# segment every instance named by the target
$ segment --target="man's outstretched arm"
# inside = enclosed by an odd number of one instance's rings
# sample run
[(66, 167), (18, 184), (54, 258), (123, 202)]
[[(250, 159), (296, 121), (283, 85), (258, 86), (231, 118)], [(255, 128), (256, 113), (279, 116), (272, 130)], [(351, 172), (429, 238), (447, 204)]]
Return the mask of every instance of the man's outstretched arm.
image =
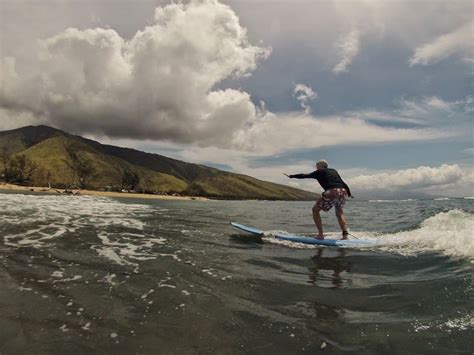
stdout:
[(308, 174), (300, 173), (302, 174), (297, 174), (289, 175), (285, 173), (283, 174), (290, 178), (304, 179), (307, 178), (315, 178), (314, 172)]

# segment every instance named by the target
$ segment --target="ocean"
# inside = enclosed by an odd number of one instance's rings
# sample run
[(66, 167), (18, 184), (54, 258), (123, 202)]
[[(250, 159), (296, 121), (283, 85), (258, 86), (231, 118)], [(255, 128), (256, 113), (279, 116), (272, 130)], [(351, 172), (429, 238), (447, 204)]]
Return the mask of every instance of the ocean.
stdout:
[[(474, 199), (348, 201), (345, 211), (351, 233), (358, 238), (377, 240), (376, 246), (350, 249), (292, 244), (275, 240), (270, 234), (275, 230), (306, 234), (316, 233), (311, 216), (312, 202), (258, 201), (174, 201), (77, 196), (0, 193), (0, 354), (42, 353), (193, 354), (228, 354), (401, 353), (472, 353), (474, 349), (473, 285), (474, 253)], [(269, 235), (260, 240), (245, 235), (230, 227), (231, 220), (269, 231)], [(334, 213), (329, 211), (323, 218), (326, 232), (340, 234)]]

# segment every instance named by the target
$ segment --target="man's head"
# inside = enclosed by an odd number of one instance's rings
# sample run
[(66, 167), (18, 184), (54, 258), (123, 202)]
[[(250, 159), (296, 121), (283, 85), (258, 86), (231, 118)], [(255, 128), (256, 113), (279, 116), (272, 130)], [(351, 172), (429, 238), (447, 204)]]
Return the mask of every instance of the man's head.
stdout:
[(323, 169), (328, 168), (328, 162), (325, 160), (319, 160), (316, 164), (316, 169)]

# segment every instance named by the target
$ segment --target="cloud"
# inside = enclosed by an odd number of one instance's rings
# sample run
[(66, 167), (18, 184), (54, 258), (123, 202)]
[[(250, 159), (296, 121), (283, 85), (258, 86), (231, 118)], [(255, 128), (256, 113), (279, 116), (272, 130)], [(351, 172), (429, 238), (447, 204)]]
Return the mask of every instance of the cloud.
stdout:
[[(225, 79), (245, 77), (254, 71), (259, 63), (270, 55), (270, 49), (250, 44), (246, 30), (240, 24), (239, 19), (231, 8), (214, 0), (193, 0), (188, 3), (174, 3), (156, 9), (153, 23), (136, 33), (128, 40), (122, 37), (113, 29), (98, 28), (81, 30), (72, 27), (40, 42), (38, 73), (30, 75), (17, 71), (15, 60), (11, 58), (2, 59), (0, 103), (4, 116), (29, 118), (80, 134), (102, 134), (116, 138), (148, 139), (250, 152), (263, 156), (289, 150), (348, 144), (420, 140), (444, 137), (444, 133), (430, 129), (394, 128), (380, 127), (356, 116), (343, 116), (315, 117), (309, 114), (308, 102), (318, 96), (308, 85), (296, 84), (295, 93), (305, 112), (275, 114), (266, 110), (264, 103), (256, 108), (249, 94), (242, 90), (218, 88)], [(341, 42), (342, 63), (339, 70), (345, 70), (358, 50), (359, 31), (353, 30)], [(431, 105), (442, 106), (443, 102), (434, 100)]]
[(30, 112), (19, 111), (6, 109), (0, 107), (0, 131), (15, 129), (19, 127), (30, 125), (33, 122), (39, 122), (41, 121)]
[(470, 22), (453, 31), (440, 36), (430, 42), (416, 48), (415, 52), (409, 61), (411, 66), (418, 65), (431, 65), (455, 54), (459, 54), (463, 56), (464, 59), (470, 62), (474, 61), (474, 49), (472, 44), (473, 36), (474, 22)]
[[(466, 130), (471, 124), (471, 117), (473, 110), (474, 97), (468, 96), (463, 99), (454, 101), (448, 101), (436, 96), (426, 96), (419, 98), (403, 98), (396, 101), (397, 107), (383, 111), (374, 109), (367, 109), (344, 112), (343, 116), (358, 118), (370, 122), (378, 122), (386, 125), (425, 126), (438, 127), (439, 130), (442, 126), (446, 133), (447, 132), (445, 128), (449, 126), (449, 130), (454, 134), (461, 135), (466, 135)], [(457, 125), (452, 125), (454, 120)], [(455, 129), (459, 132), (454, 133)]]
[(333, 73), (338, 74), (348, 71), (348, 67), (352, 62), (359, 52), (360, 46), (360, 31), (354, 28), (353, 30), (340, 38), (336, 45), (338, 51), (339, 61), (337, 65), (332, 69)]
[(368, 123), (360, 119), (347, 117), (315, 117), (302, 113), (289, 113), (285, 115), (268, 113), (260, 118), (252, 125), (237, 132), (232, 143), (234, 147), (240, 150), (258, 152), (262, 155), (273, 154), (294, 149), (305, 149), (344, 144), (348, 145), (358, 143), (395, 142), (416, 140), (417, 141), (445, 137), (444, 133), (429, 129), (408, 129), (386, 128)]
[(352, 190), (362, 194), (367, 193), (391, 194), (425, 193), (437, 195), (444, 194), (455, 196), (466, 196), (474, 191), (473, 172), (467, 168), (463, 168), (456, 164), (449, 165), (444, 164), (438, 167), (433, 167), (421, 166), (416, 168), (396, 171), (385, 172), (369, 175), (361, 175), (348, 179), (348, 183)]
[(318, 95), (317, 93), (312, 90), (312, 88), (303, 84), (296, 84), (294, 90), (294, 94), (296, 98), (300, 103), (302, 108), (304, 109), (307, 114), (310, 110), (310, 106), (308, 105), (308, 101), (311, 101), (317, 99)]
[(401, 117), (416, 119), (420, 122), (433, 125), (436, 124), (447, 125), (452, 125), (452, 121), (456, 119), (457, 126), (462, 129), (466, 128), (461, 123), (471, 122), (471, 115), (473, 108), (474, 98), (470, 96), (465, 97), (464, 99), (453, 101), (447, 101), (435, 96), (427, 96), (420, 99), (402, 99), (399, 103), (399, 108), (395, 111)]
[(47, 117), (50, 123), (65, 129), (85, 133), (105, 133), (111, 136), (141, 138), (166, 139), (185, 143), (214, 144), (218, 145), (228, 140), (229, 133), (255, 119), (256, 111), (248, 93), (232, 89), (219, 90), (214, 88), (218, 83), (227, 78), (246, 76), (255, 69), (258, 61), (266, 58), (271, 53), (269, 49), (251, 45), (248, 41), (246, 30), (240, 25), (238, 17), (229, 7), (214, 0), (194, 1), (185, 4), (173, 4), (156, 8), (154, 24), (138, 32), (129, 40), (123, 39), (115, 30), (98, 28), (82, 30), (70, 28), (41, 42), (39, 72), (34, 76), (26, 77), (16, 72), (13, 59), (3, 60), (2, 71), (2, 90), (0, 100), (1, 107), (29, 112)]

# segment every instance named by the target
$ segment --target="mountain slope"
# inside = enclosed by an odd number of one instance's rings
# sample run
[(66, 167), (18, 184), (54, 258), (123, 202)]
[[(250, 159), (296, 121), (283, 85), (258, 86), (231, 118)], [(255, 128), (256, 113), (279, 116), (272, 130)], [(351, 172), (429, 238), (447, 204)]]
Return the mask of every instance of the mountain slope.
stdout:
[(129, 163), (113, 156), (107, 156), (85, 144), (81, 140), (61, 135), (54, 135), (54, 136), (34, 145), (20, 153), (35, 163), (39, 168), (40, 173), (36, 174), (35, 180), (43, 185), (50, 183), (57, 186), (65, 186), (77, 184), (77, 179), (67, 163), (70, 159), (66, 147), (73, 147), (76, 152), (90, 162), (95, 172), (91, 178), (90, 185), (95, 188), (100, 188), (106, 186), (120, 185), (122, 174), (126, 169), (136, 172), (140, 178), (142, 188), (145, 190), (154, 190), (154, 187), (159, 186), (162, 191), (182, 192), (188, 187), (187, 183), (171, 175), (155, 172), (151, 170), (140, 167), (136, 167)]
[(139, 177), (139, 190), (149, 192), (174, 193), (231, 199), (268, 199), (311, 200), (315, 198), (316, 194), (306, 191), (274, 183), (262, 181), (245, 175), (232, 173), (201, 165), (184, 162), (157, 154), (146, 153), (133, 149), (107, 145), (46, 126), (29, 126), (13, 130), (0, 132), (0, 150), (11, 157), (25, 156), (38, 167), (32, 177), (33, 183), (39, 185), (71, 186), (78, 183), (78, 178), (70, 166), (72, 155), (76, 155), (93, 167), (93, 173), (86, 177), (88, 185), (92, 188), (99, 189), (109, 186), (120, 190), (125, 171), (131, 172)]

